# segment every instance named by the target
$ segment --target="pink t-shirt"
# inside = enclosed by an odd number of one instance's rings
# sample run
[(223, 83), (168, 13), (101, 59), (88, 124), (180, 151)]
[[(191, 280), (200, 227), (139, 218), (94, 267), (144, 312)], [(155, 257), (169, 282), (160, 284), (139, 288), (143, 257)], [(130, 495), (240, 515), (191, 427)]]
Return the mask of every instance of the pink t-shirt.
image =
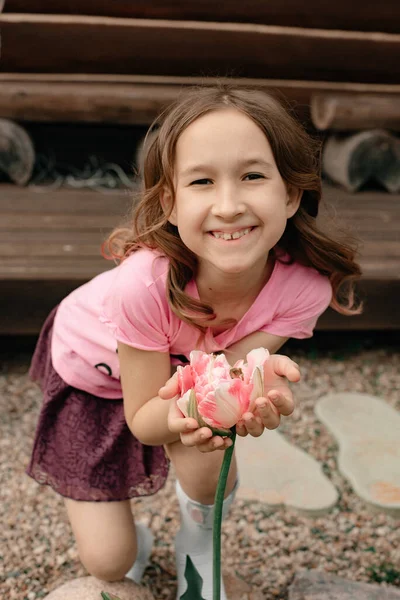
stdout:
[[(99, 275), (74, 291), (61, 302), (55, 318), (52, 342), (52, 357), (54, 368), (68, 384), (101, 397), (114, 399), (122, 396), (116, 340), (136, 348), (151, 351), (170, 352), (172, 364), (178, 364), (188, 358), (190, 353), (197, 345), (199, 338), (198, 330), (182, 321), (171, 311), (166, 298), (166, 281), (168, 269), (168, 259), (151, 250), (141, 249), (131, 255), (118, 266)], [(253, 332), (264, 331), (278, 336), (300, 338), (311, 337), (317, 320), (331, 302), (332, 290), (329, 280), (313, 269), (296, 264), (288, 265), (276, 261), (271, 277), (247, 312), (235, 326), (214, 336), (208, 328), (202, 348), (208, 352), (221, 351)], [(199, 298), (196, 284), (193, 279), (187, 286), (186, 292), (195, 298)]]

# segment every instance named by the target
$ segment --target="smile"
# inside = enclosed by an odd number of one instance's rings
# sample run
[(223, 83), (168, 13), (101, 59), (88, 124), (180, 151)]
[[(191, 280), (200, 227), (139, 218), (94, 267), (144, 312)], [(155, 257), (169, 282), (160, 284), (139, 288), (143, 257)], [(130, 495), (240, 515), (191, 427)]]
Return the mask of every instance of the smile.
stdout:
[(235, 240), (240, 238), (248, 234), (252, 231), (253, 227), (249, 227), (249, 228), (242, 229), (231, 233), (215, 231), (211, 231), (210, 234), (214, 237), (218, 239), (231, 240)]

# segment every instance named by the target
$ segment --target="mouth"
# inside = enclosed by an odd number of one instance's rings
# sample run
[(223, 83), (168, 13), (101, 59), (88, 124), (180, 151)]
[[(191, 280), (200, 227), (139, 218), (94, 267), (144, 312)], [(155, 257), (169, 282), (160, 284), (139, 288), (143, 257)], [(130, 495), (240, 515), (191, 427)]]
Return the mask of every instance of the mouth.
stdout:
[(214, 237), (214, 238), (218, 239), (222, 239), (226, 241), (235, 240), (239, 239), (247, 235), (253, 231), (256, 227), (249, 227), (241, 229), (231, 232), (215, 231), (211, 231), (208, 233)]

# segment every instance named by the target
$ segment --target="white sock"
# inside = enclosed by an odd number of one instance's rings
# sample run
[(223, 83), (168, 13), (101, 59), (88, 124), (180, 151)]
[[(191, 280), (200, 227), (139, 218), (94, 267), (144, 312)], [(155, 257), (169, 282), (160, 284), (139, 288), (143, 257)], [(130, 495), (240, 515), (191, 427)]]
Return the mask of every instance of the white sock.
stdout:
[[(181, 512), (181, 527), (175, 539), (176, 561), (178, 584), (177, 600), (183, 595), (187, 588), (187, 582), (184, 575), (187, 555), (189, 555), (192, 561), (203, 580), (202, 597), (206, 600), (212, 600), (213, 596), (213, 552), (212, 533), (214, 513), (214, 505), (204, 505), (191, 499), (186, 495), (178, 481), (176, 481), (176, 490)], [(222, 517), (226, 515), (233, 500), (238, 486), (237, 480), (233, 490), (223, 502)], [(221, 576), (221, 600), (227, 600), (223, 581)]]
[(125, 576), (133, 581), (139, 585), (144, 571), (147, 567), (152, 550), (154, 536), (150, 529), (141, 523), (137, 523), (136, 526), (137, 548), (137, 556), (134, 564)]

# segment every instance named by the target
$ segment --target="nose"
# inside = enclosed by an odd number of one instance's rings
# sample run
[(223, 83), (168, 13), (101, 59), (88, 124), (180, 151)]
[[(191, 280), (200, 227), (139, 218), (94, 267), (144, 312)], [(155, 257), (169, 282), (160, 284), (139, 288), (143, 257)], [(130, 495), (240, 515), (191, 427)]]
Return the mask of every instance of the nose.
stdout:
[(244, 213), (245, 211), (245, 206), (237, 190), (231, 185), (221, 185), (215, 192), (214, 202), (211, 211), (213, 215), (225, 219), (232, 219)]

